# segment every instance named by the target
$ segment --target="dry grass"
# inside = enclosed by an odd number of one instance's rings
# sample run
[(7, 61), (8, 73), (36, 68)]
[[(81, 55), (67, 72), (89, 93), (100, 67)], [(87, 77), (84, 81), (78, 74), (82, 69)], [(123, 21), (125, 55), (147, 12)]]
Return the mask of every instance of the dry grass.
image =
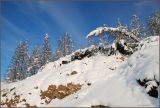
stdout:
[(10, 107), (16, 106), (16, 104), (20, 103), (20, 95), (15, 95), (14, 98), (9, 100), (7, 97), (5, 101), (2, 101), (2, 99), (0, 104), (3, 105), (7, 105), (7, 107), (12, 108)]
[(79, 90), (80, 90), (81, 86), (82, 85), (78, 84), (68, 83), (67, 86), (63, 85), (55, 86), (57, 85), (50, 85), (48, 88), (48, 90), (44, 91), (41, 90), (41, 96), (40, 94), (41, 99), (45, 99), (45, 103), (47, 103), (47, 104), (51, 102), (52, 99), (57, 99), (55, 98), (62, 99), (67, 96), (72, 94)]
[(9, 108), (16, 107), (18, 103), (25, 102), (24, 106), (25, 104), (27, 108), (36, 108), (36, 106), (31, 106), (30, 104), (26, 103), (26, 99), (21, 99), (20, 95), (15, 95), (14, 98), (8, 99), (7, 97), (6, 100), (3, 101), (3, 100), (0, 101), (0, 105), (5, 105)]

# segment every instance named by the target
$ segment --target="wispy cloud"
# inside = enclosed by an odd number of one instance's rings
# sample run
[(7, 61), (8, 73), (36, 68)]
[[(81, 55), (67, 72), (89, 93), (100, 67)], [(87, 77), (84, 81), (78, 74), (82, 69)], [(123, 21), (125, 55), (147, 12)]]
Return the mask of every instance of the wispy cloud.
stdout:
[[(44, 33), (52, 30), (52, 33), (56, 32), (58, 31), (54, 31), (56, 27), (54, 24), (55, 24), (61, 28), (62, 28), (62, 33), (60, 34), (63, 34), (63, 32), (69, 32), (75, 40), (80, 40), (78, 41), (77, 42), (78, 46), (79, 46), (85, 42), (82, 43), (83, 40), (84, 42), (84, 34), (81, 29), (86, 26), (85, 20), (80, 10), (75, 6), (71, 8), (75, 8), (71, 10), (69, 10), (69, 12), (71, 11), (74, 13), (68, 13), (66, 12), (68, 11), (61, 8), (63, 6), (63, 2), (59, 2), (43, 1), (37, 1), (35, 2), (31, 2), (24, 4), (23, 3), (24, 7), (22, 7), (22, 4), (18, 3), (15, 4), (16, 6), (22, 14), (26, 16), (34, 25), (39, 25), (42, 29), (43, 27), (43, 31), (40, 31)], [(48, 25), (48, 21), (43, 22), (45, 20), (38, 15), (42, 14), (46, 15), (47, 18), (51, 19), (50, 23)], [(78, 18), (75, 18), (75, 14), (78, 14)], [(53, 38), (56, 38), (57, 40), (57, 36)], [(29, 13), (32, 12), (32, 15)], [(41, 12), (42, 13), (37, 13), (37, 12)], [(80, 19), (78, 22), (77, 19)], [(51, 29), (53, 26), (53, 30)], [(53, 35), (55, 35), (54, 34), (50, 34)], [(75, 20), (77, 21), (72, 21)], [(43, 17), (45, 17), (44, 15)], [(74, 10), (74, 12), (73, 11)]]
[[(136, 9), (138, 14), (141, 15), (145, 14), (143, 13), (147, 11), (148, 12), (154, 10), (156, 11), (158, 8), (159, 7), (160, 7), (160, 1), (158, 0), (140, 0), (142, 1), (135, 2), (134, 5), (135, 9)], [(147, 8), (146, 9), (146, 7), (147, 7)], [(147, 9), (149, 10), (146, 10)], [(159, 9), (160, 9), (160, 8), (159, 8)]]
[(1, 45), (2, 49), (2, 54), (3, 58), (4, 56), (8, 58), (10, 58), (10, 55), (12, 55), (14, 51), (14, 49), (20, 40), (21, 39), (26, 39), (26, 36), (30, 35), (28, 34), (24, 31), (19, 28), (13, 24), (8, 20), (6, 18), (2, 17), (2, 38), (1, 43), (2, 41)]
[(6, 38), (5, 34), (3, 33), (6, 33), (10, 35), (8, 36), (7, 37), (8, 38), (12, 38), (7, 40), (15, 41), (19, 39), (20, 38), (27, 38), (25, 37), (29, 36), (29, 34), (16, 26), (11, 22), (5, 18), (3, 16), (2, 19), (2, 39), (4, 35)]
[[(73, 34), (73, 37), (74, 35), (76, 39), (80, 41), (79, 42), (82, 40), (84, 40), (83, 34), (79, 31), (82, 31), (80, 30), (83, 24), (83, 28), (85, 24), (85, 21), (82, 14), (81, 13), (75, 6), (74, 11), (76, 15), (76, 13), (80, 14), (78, 16), (81, 21), (77, 22), (73, 22), (74, 17), (75, 17), (73, 12), (72, 14), (66, 13), (68, 12), (63, 10), (62, 11), (61, 6), (64, 6), (62, 5), (60, 6), (53, 3), (45, 2), (41, 2), (43, 1), (37, 3), (39, 8), (40, 9), (49, 15), (52, 19), (52, 21), (58, 23), (58, 25), (62, 27), (64, 30), (69, 31)], [(80, 42), (79, 44), (81, 44)]]
[[(23, 4), (24, 6), (23, 8), (22, 4), (19, 3), (15, 3), (16, 6), (21, 13), (22, 14), (29, 20), (33, 23), (33, 24), (38, 25), (44, 29), (44, 32), (48, 31), (50, 29), (47, 24), (43, 21), (39, 15), (36, 15), (39, 13), (37, 13), (39, 9), (39, 7), (37, 7), (36, 3), (40, 2), (38, 1), (36, 2), (28, 2), (25, 4)], [(31, 14), (32, 11), (33, 14)]]
[(11, 59), (14, 53), (14, 51), (19, 41), (26, 39), (28, 38), (26, 37), (31, 35), (29, 34), (15, 25), (10, 21), (7, 19), (3, 17), (2, 18), (2, 31), (1, 46), (1, 55), (2, 53), (1, 57), (2, 55), (1, 64), (1, 73), (3, 73), (2, 76), (3, 74), (2, 78), (6, 77), (5, 76), (5, 72), (7, 68), (7, 65), (9, 65)]

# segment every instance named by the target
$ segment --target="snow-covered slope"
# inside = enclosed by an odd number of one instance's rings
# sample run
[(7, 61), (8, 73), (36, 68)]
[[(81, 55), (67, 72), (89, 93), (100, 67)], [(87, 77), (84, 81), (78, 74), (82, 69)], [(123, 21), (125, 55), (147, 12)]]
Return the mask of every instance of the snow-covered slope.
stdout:
[[(159, 98), (155, 98), (151, 97), (147, 94), (147, 89), (139, 85), (137, 82), (138, 78), (142, 80), (146, 78), (151, 80), (156, 79), (159, 83), (159, 39), (158, 35), (153, 37), (147, 38), (141, 41), (142, 47), (132, 55), (128, 58), (120, 55), (116, 55), (108, 56), (98, 53), (95, 56), (87, 57), (81, 60), (76, 60), (69, 63), (60, 65), (63, 59), (69, 59), (70, 56), (61, 59), (54, 62), (49, 63), (45, 65), (43, 69), (41, 70), (35, 75), (24, 80), (8, 84), (6, 83), (2, 83), (1, 88), (1, 100), (5, 102), (6, 98), (10, 99), (13, 98), (15, 93), (20, 95), (21, 99), (25, 99), (26, 101), (21, 102), (16, 105), (19, 106), (25, 106), (24, 103), (28, 103), (31, 105), (35, 105), (39, 107), (90, 107), (95, 105), (101, 105), (113, 107), (137, 107), (135, 106), (144, 107), (153, 107), (158, 106), (158, 102)], [(41, 91), (47, 90), (49, 85), (65, 85), (71, 82), (77, 84), (81, 84), (81, 89), (74, 93), (62, 99), (53, 99), (50, 103), (46, 104), (40, 97)], [(76, 71), (78, 73), (71, 75), (72, 71)], [(2, 95), (7, 92), (6, 96), (2, 96)]]

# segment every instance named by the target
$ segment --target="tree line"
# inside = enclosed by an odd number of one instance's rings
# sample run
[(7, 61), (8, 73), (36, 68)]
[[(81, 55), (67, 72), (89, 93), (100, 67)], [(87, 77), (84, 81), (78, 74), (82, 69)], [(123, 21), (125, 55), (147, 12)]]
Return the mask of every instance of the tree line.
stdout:
[(10, 65), (8, 67), (7, 71), (6, 80), (9, 81), (14, 82), (12, 81), (22, 80), (37, 73), (39, 69), (47, 63), (50, 62), (54, 61), (69, 54), (73, 52), (73, 41), (71, 37), (68, 33), (64, 33), (64, 35), (59, 39), (58, 43), (58, 47), (57, 47), (55, 52), (53, 53), (51, 50), (51, 46), (48, 34), (45, 35), (43, 41), (42, 47), (41, 48), (37, 47), (34, 48), (32, 53), (33, 54), (29, 55), (28, 48), (28, 42), (26, 41), (20, 42), (17, 46), (14, 53), (13, 57), (12, 57)]
[[(12, 57), (10, 65), (9, 65), (7, 70), (6, 79), (9, 81), (13, 81), (22, 80), (37, 73), (39, 69), (47, 63), (53, 61), (55, 61), (62, 57), (63, 57), (72, 53), (74, 48), (73, 43), (73, 41), (71, 37), (68, 33), (64, 33), (64, 34), (58, 41), (58, 46), (53, 54), (49, 38), (47, 34), (45, 35), (42, 46), (41, 48), (37, 47), (35, 47), (31, 55), (29, 55), (28, 49), (28, 45), (27, 41), (20, 42), (17, 46), (14, 53), (13, 57)], [(146, 25), (143, 25), (140, 19), (137, 15), (133, 15), (131, 20), (130, 31), (138, 38), (142, 38), (148, 36), (153, 36), (157, 35), (160, 36), (160, 10), (159, 12), (155, 12), (148, 17)], [(123, 29), (124, 27), (127, 31), (129, 29), (127, 26), (123, 26), (119, 19), (118, 22), (118, 27)], [(101, 42), (105, 44), (107, 43), (106, 41), (106, 37), (101, 36), (100, 39)], [(118, 38), (123, 35), (119, 33), (115, 33), (117, 34), (111, 34), (117, 38)], [(93, 40), (88, 39), (88, 45), (94, 44)], [(130, 39), (126, 39), (126, 40), (131, 41)]]

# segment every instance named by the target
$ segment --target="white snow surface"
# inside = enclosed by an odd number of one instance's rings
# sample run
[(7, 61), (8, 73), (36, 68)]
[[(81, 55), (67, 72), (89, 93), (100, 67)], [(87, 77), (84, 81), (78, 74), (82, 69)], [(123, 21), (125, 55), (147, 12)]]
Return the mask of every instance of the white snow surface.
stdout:
[[(45, 65), (43, 69), (39, 70), (39, 71), (36, 75), (29, 77), (25, 80), (7, 84), (8, 83), (1, 83), (1, 91), (8, 90), (8, 92), (11, 88), (16, 87), (16, 89), (8, 93), (7, 96), (9, 98), (13, 97), (13, 93), (22, 94), (21, 97), (26, 99), (29, 104), (38, 106), (39, 107), (89, 107), (93, 105), (101, 105), (115, 107), (158, 107), (158, 103), (159, 99), (151, 97), (147, 94), (145, 89), (136, 82), (137, 79), (142, 79), (146, 78), (150, 79), (154, 79), (154, 75), (158, 82), (159, 80), (159, 36), (155, 36), (147, 38), (141, 41), (144, 45), (137, 51), (129, 57), (125, 57), (125, 60), (117, 59), (123, 56), (119, 55), (107, 56), (102, 54), (98, 54), (89, 58), (87, 57), (81, 60), (76, 60), (66, 64), (60, 66), (61, 61), (65, 59), (69, 59), (70, 56), (65, 57), (54, 62), (51, 62)], [(58, 85), (62, 84), (65, 85), (71, 82), (75, 84), (80, 83), (82, 86), (80, 90), (75, 93), (64, 98), (60, 100), (58, 99), (54, 99), (48, 104), (39, 104), (45, 101), (40, 99), (40, 90), (47, 90), (48, 86), (52, 84)], [(65, 75), (70, 73), (73, 71), (77, 71), (77, 74), (69, 76)], [(16, 106), (22, 107), (24, 103), (21, 103)], [(1, 99), (3, 100), (6, 98), (1, 96)], [(92, 83), (89, 87), (87, 83)], [(39, 89), (34, 89), (37, 85)], [(33, 93), (30, 95), (27, 93)]]

